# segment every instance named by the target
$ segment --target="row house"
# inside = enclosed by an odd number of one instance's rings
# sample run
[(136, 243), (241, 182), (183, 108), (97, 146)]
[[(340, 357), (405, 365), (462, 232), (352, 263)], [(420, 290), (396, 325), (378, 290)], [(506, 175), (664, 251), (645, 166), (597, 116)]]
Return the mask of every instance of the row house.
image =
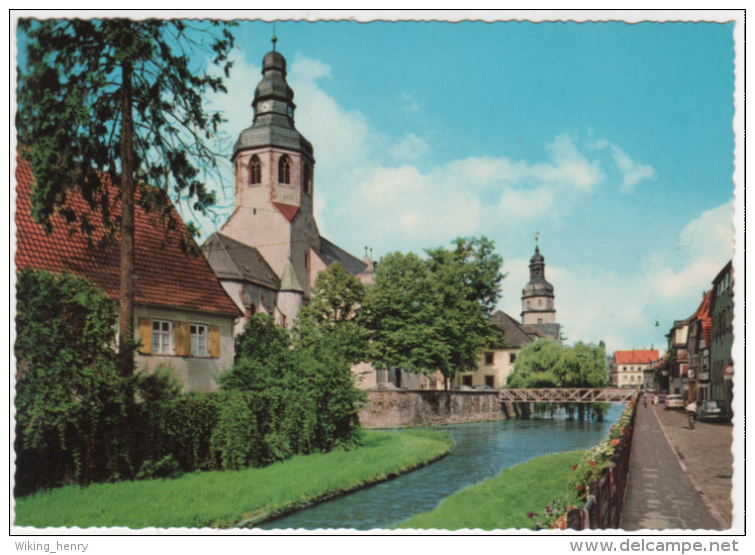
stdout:
[(711, 327), (710, 303), (712, 291), (704, 293), (702, 302), (696, 311), (689, 319), (689, 328), (687, 350), (689, 357), (688, 377), (689, 383), (688, 399), (701, 401), (710, 398), (710, 361)]
[(688, 402), (709, 399), (726, 400), (730, 407), (733, 395), (732, 384), (734, 370), (732, 359), (733, 331), (733, 275), (732, 264), (730, 260), (721, 270), (713, 281), (713, 288), (703, 294), (703, 299), (694, 314), (685, 320), (676, 321), (667, 336), (669, 351), (669, 357), (666, 364), (669, 374), (669, 385), (670, 393), (683, 394)]
[[(234, 354), (233, 323), (242, 313), (225, 291), (186, 229), (173, 206), (166, 217), (145, 211), (137, 202), (135, 209), (135, 233), (134, 252), (135, 262), (134, 325), (135, 338), (141, 342), (135, 363), (137, 371), (153, 371), (160, 365), (165, 365), (183, 382), (185, 391), (212, 391), (218, 388), (217, 377), (232, 366)], [(52, 219), (52, 229), (49, 234), (32, 218), (30, 200), (34, 179), (30, 165), (22, 157), (18, 157), (16, 175), (16, 247), (15, 262), (17, 271), (32, 268), (57, 274), (69, 273), (86, 279), (103, 290), (117, 303), (120, 296), (120, 243), (117, 235), (110, 241), (100, 214), (90, 212), (89, 206), (79, 192), (69, 193), (65, 208), (76, 214), (78, 219), (87, 218), (92, 232), (87, 235), (72, 227), (57, 213)], [(114, 221), (120, 221), (120, 191), (104, 174), (102, 178), (112, 201), (111, 216)]]
[(651, 349), (627, 350), (616, 351), (609, 360), (610, 383), (615, 387), (642, 389), (650, 389), (645, 373), (654, 361), (658, 360), (659, 356), (658, 350)]
[(711, 292), (710, 318), (711, 328), (710, 361), (710, 380), (709, 385), (710, 397), (714, 399), (725, 399), (731, 408), (733, 393), (733, 386), (734, 367), (732, 358), (734, 305), (733, 276), (732, 262), (730, 260), (721, 270), (713, 281), (713, 288)]
[(669, 381), (669, 393), (674, 394), (685, 395), (689, 388), (689, 383), (688, 370), (689, 360), (687, 348), (688, 344), (689, 326), (689, 320), (677, 320), (670, 331), (666, 336), (668, 343), (668, 357), (666, 363)]

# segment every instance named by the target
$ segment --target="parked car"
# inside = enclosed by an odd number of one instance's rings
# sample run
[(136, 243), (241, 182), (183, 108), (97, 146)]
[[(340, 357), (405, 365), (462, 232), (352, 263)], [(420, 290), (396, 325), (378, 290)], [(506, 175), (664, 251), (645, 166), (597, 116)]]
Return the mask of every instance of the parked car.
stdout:
[(663, 394), (661, 394), (657, 396), (657, 403), (660, 404), (665, 404), (666, 402), (667, 395)]
[(486, 384), (475, 385), (474, 388), (476, 390), (492, 390), (493, 388)]
[(713, 400), (709, 399), (702, 402), (702, 404), (698, 407), (697, 418), (700, 421), (727, 421), (731, 419), (726, 401), (720, 400)]
[(682, 395), (668, 395), (666, 399), (666, 403), (665, 410), (680, 410), (684, 409), (685, 405), (684, 399), (683, 399)]

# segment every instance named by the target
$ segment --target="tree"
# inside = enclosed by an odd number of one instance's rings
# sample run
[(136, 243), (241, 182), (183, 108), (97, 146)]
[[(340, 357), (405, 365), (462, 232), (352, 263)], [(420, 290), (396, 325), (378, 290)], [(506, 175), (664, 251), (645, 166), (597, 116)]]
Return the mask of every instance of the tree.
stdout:
[(440, 248), (427, 250), (428, 260), (423, 260), (414, 254), (394, 253), (383, 258), (377, 266), (374, 284), (367, 292), (361, 318), (370, 335), (371, 358), (378, 368), (394, 367), (413, 372), (430, 373), (439, 370), (443, 375), (446, 388), (457, 372), (475, 371), (480, 351), (496, 336), (487, 319), (499, 297), (499, 285), (504, 276), (499, 272), (502, 260), (493, 250), (493, 243), (484, 238), (456, 239), (456, 250)]
[[(553, 340), (538, 340), (523, 347), (516, 359), (513, 371), (508, 378), (509, 388), (571, 388), (604, 387), (607, 381), (604, 347), (591, 347), (579, 342), (573, 347), (565, 347)], [(552, 415), (561, 408), (565, 409), (571, 419), (577, 410), (580, 420), (588, 414), (601, 420), (607, 408), (602, 404), (590, 405), (589, 410), (584, 406), (569, 403), (563, 406), (555, 404), (537, 404), (536, 412), (548, 412)]]
[(312, 291), (313, 295), (311, 303), (300, 310), (294, 329), (295, 344), (297, 348), (306, 348), (328, 344), (330, 349), (344, 361), (352, 365), (365, 359), (367, 346), (367, 332), (357, 319), (358, 312), (364, 301), (365, 289), (363, 284), (348, 272), (337, 262), (318, 274)]
[(85, 482), (105, 476), (105, 464), (99, 461), (118, 462), (113, 450), (118, 448), (119, 429), (127, 406), (122, 380), (117, 371), (112, 332), (116, 322), (115, 308), (108, 295), (85, 280), (65, 274), (59, 276), (27, 269), (18, 274), (15, 357), (17, 361), (15, 406), (16, 416), (17, 491), (25, 491), (39, 484), (51, 487), (66, 479)]
[(483, 236), (479, 238), (458, 238), (453, 242), (456, 246), (454, 253), (454, 260), (463, 267), (463, 282), (468, 288), (468, 298), (480, 303), (484, 312), (488, 317), (492, 315), (501, 296), (501, 283), (505, 276), (501, 272), (503, 261), (502, 257), (495, 252), (495, 243)]
[(367, 290), (360, 319), (369, 331), (370, 345), (370, 358), (378, 369), (399, 368), (410, 372), (425, 373), (447, 369), (451, 352), (438, 334), (439, 304), (437, 286), (430, 273), (428, 266), (414, 253), (405, 254), (397, 252), (385, 256), (378, 262), (374, 285)]
[[(217, 138), (221, 115), (205, 111), (204, 93), (225, 91), (222, 78), (208, 74), (196, 61), (201, 54), (210, 54), (214, 65), (221, 65), (227, 78), (231, 63), (226, 56), (235, 42), (226, 22), (195, 22), (152, 20), (19, 20), (19, 28), (26, 47), (27, 67), (19, 69), (17, 127), (19, 145), (32, 168), (36, 180), (32, 195), (32, 215), (49, 230), (53, 213), (58, 213), (84, 233), (91, 231), (87, 215), (78, 215), (65, 207), (68, 194), (79, 191), (93, 212), (99, 212), (111, 236), (121, 235), (119, 340), (122, 374), (133, 374), (133, 357), (128, 357), (133, 339), (134, 209), (136, 201), (146, 208), (158, 212), (169, 221), (170, 195), (190, 202), (193, 209), (206, 215), (215, 201), (215, 194), (204, 185), (208, 172), (217, 172), (215, 154), (205, 143)], [(102, 179), (104, 175), (120, 187), (120, 221), (115, 221), (111, 213), (118, 200), (110, 197)], [(197, 233), (196, 225), (188, 224), (189, 233)]]

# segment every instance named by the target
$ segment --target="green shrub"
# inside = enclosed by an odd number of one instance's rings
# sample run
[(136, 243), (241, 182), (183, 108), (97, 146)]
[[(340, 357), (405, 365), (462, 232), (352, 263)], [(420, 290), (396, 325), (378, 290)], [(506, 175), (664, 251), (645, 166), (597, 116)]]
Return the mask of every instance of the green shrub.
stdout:
[(225, 394), (217, 425), (213, 431), (211, 443), (213, 449), (219, 452), (222, 468), (228, 470), (238, 470), (248, 466), (258, 464), (260, 459), (260, 447), (257, 433), (258, 427), (255, 415), (250, 408), (248, 400), (242, 394), (236, 393)]
[(116, 319), (115, 306), (106, 294), (85, 280), (69, 275), (56, 275), (27, 269), (18, 274), (15, 356), (17, 361), (16, 376), (16, 466), (15, 489), (17, 494), (67, 483), (86, 483), (127, 475), (130, 471), (130, 463), (123, 442), (127, 405), (123, 380), (118, 376), (113, 342)]

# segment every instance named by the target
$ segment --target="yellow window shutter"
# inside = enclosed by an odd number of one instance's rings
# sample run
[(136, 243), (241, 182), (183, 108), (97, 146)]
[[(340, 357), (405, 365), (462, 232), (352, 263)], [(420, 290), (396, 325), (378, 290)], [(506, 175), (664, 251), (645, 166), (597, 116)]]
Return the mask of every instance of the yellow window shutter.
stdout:
[(210, 337), (210, 356), (217, 359), (220, 355), (220, 332), (219, 325), (209, 325)]
[(141, 343), (139, 350), (140, 353), (148, 355), (152, 353), (152, 332), (151, 319), (147, 317), (139, 317), (139, 335)]
[(190, 356), (191, 354), (190, 327), (188, 322), (178, 321), (174, 322), (175, 344), (175, 354), (178, 356)]

